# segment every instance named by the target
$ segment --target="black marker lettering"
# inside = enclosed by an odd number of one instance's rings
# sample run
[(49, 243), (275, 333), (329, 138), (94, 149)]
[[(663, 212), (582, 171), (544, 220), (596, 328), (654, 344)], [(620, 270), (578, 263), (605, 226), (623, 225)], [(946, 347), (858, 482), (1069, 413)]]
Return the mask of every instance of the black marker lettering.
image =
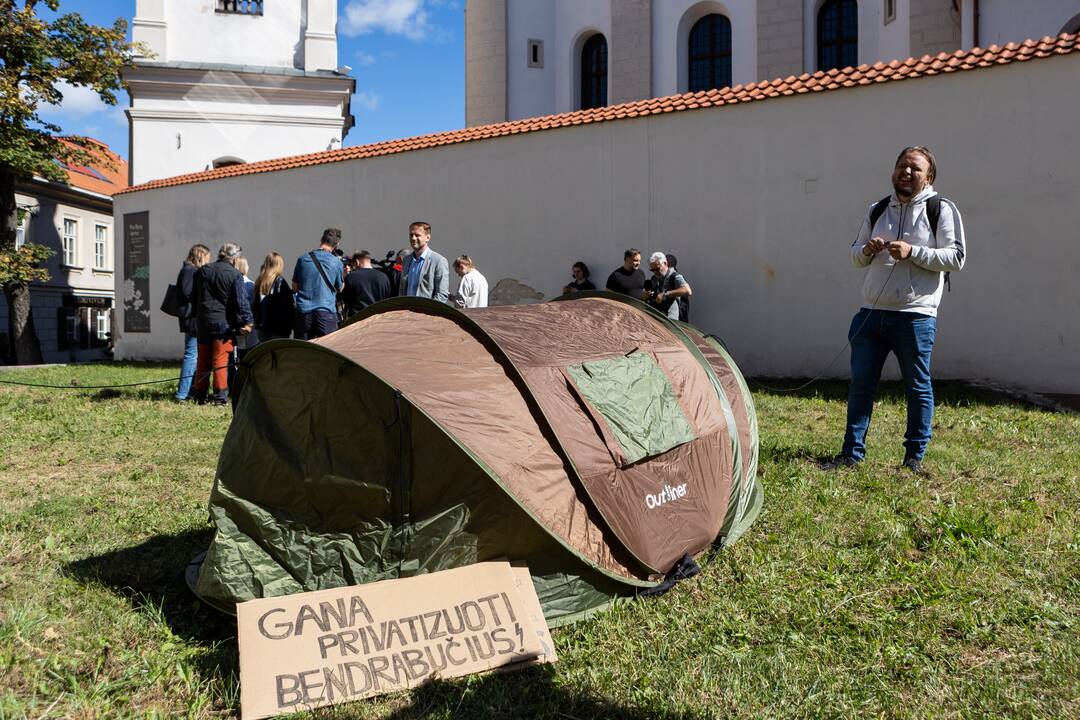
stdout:
[(277, 706), (279, 709), (293, 706), (299, 703), (303, 700), (303, 696), (299, 691), (299, 681), (296, 675), (288, 674), (275, 676)]

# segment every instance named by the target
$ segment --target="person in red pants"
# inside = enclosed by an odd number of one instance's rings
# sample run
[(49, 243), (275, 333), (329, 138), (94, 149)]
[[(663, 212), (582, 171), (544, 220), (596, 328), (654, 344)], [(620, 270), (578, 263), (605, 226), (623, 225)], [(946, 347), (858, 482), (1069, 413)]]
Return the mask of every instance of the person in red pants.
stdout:
[(212, 376), (214, 405), (225, 405), (228, 401), (228, 367), (234, 346), (236, 336), (250, 333), (252, 326), (252, 315), (242, 273), (233, 266), (241, 255), (242, 249), (234, 243), (227, 243), (220, 249), (217, 261), (203, 266), (196, 272), (194, 295), (198, 353), (195, 380), (192, 395), (199, 404), (206, 403)]

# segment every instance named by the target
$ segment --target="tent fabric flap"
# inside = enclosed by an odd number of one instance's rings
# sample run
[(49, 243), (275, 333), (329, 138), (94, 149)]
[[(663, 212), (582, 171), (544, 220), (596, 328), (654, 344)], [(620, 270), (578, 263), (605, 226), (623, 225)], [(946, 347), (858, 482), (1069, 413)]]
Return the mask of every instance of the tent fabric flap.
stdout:
[(693, 429), (679, 406), (669, 379), (652, 357), (642, 352), (634, 352), (629, 355), (587, 362), (567, 367), (566, 371), (573, 386), (584, 400), (593, 420), (610, 432), (603, 434), (618, 467), (625, 467), (646, 458), (658, 455), (695, 438)]

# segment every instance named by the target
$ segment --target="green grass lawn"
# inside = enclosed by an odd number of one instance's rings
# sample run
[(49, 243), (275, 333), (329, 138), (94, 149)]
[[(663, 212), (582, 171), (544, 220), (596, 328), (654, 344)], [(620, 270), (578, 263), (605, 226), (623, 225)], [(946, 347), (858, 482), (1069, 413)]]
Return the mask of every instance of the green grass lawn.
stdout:
[[(837, 451), (844, 422), (844, 385), (822, 382), (796, 394), (757, 392), (765, 505), (759, 520), (736, 546), (702, 557), (703, 573), (660, 598), (628, 603), (554, 633), (561, 661), (552, 666), (449, 682), (316, 714), (328, 718), (497, 717), (596, 718), (803, 717), (1080, 717), (1080, 415), (1051, 412), (962, 386), (941, 384), (926, 478), (900, 470), (905, 405), (897, 385), (884, 385), (871, 430), (869, 458), (860, 468), (826, 475), (813, 462)], [(183, 582), (184, 565), (209, 542), (206, 503), (221, 442), (231, 417), (229, 409), (172, 404), (172, 385), (151, 385), (119, 391), (49, 391), (0, 386), (0, 718), (153, 716), (202, 718), (239, 714), (235, 622), (196, 601)], [(90, 384), (127, 383), (177, 374), (175, 365), (64, 367), (0, 373), (0, 380)]]

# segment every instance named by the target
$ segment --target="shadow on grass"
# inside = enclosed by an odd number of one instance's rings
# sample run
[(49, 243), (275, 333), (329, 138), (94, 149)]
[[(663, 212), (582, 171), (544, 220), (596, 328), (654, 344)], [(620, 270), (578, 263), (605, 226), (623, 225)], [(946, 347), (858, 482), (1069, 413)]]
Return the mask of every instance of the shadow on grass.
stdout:
[[(659, 707), (628, 707), (606, 698), (592, 697), (572, 687), (561, 686), (556, 683), (557, 664), (531, 667), (511, 672), (498, 672), (451, 681), (438, 681), (415, 689), (410, 693), (408, 705), (396, 709), (386, 716), (386, 720), (411, 720), (430, 717), (471, 718), (535, 718), (568, 719), (618, 718), (622, 720), (692, 720), (720, 715), (724, 713), (696, 714), (671, 712)], [(332, 717), (349, 717), (346, 704)]]
[[(1036, 405), (1027, 400), (960, 381), (942, 381), (935, 380), (933, 384), (936, 404), (959, 407), (984, 406), (1013, 406), (1053, 413), (1052, 408)], [(750, 390), (755, 394), (783, 397), (814, 398), (846, 403), (848, 385), (846, 381), (832, 380), (818, 380), (805, 387), (806, 379), (756, 377), (747, 379)], [(877, 401), (906, 402), (903, 384), (898, 381), (879, 382), (876, 395)]]
[(176, 391), (175, 381), (168, 384), (164, 384), (125, 388), (107, 388), (98, 390), (88, 397), (92, 402), (106, 402), (116, 400), (129, 400), (133, 399), (151, 401), (168, 401), (174, 398)]
[(221, 642), (236, 637), (235, 619), (204, 604), (189, 590), (184, 578), (184, 572), (191, 559), (209, 546), (213, 531), (208, 528), (186, 531), (178, 534), (155, 536), (138, 545), (109, 552), (70, 563), (66, 568), (68, 574), (81, 582), (101, 584), (127, 600), (137, 609), (147, 609), (160, 616), (174, 634), (187, 641), (209, 647), (217, 645), (233, 648), (230, 653), (235, 656), (235, 644)]

